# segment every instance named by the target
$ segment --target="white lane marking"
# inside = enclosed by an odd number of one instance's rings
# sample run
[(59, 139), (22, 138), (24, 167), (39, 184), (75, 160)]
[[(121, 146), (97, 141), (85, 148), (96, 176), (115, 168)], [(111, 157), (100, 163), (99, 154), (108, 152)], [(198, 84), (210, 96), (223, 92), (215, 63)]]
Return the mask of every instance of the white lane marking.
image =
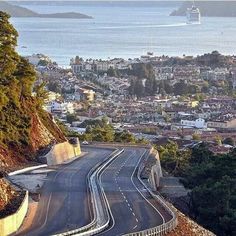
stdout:
[(135, 184), (133, 180), (134, 175), (136, 171), (137, 170), (139, 165), (141, 161), (141, 160), (145, 154), (146, 152), (146, 150), (145, 150), (139, 159), (139, 160), (133, 172), (131, 177), (131, 181), (133, 185), (143, 198), (148, 204), (156, 210), (162, 219), (164, 221), (161, 223), (165, 223), (165, 219), (164, 218), (158, 209), (144, 196)]
[[(125, 162), (120, 168), (117, 173), (117, 175), (119, 174), (127, 161), (133, 157), (134, 153), (133, 155), (133, 151), (131, 155), (129, 155), (129, 156), (126, 160)], [(112, 226), (107, 230), (105, 232), (109, 231), (113, 228), (115, 224), (115, 220), (112, 214), (111, 213), (112, 219)], [(112, 165), (110, 164), (114, 164), (114, 161), (112, 161), (102, 172), (100, 176), (101, 179), (102, 177), (102, 176), (106, 170), (107, 169)], [(135, 212), (134, 214), (132, 207), (131, 209), (129, 202), (128, 204), (127, 198), (126, 201), (129, 208), (133, 215), (134, 217), (135, 215)], [(126, 198), (125, 196), (123, 192), (122, 191), (120, 186), (118, 186), (118, 187), (120, 191), (124, 198)], [(135, 228), (134, 229), (138, 226), (137, 225), (133, 227)], [(136, 217), (135, 216), (136, 221), (137, 222), (138, 222)], [(137, 167), (136, 167), (134, 171), (135, 171)], [(118, 183), (116, 184), (118, 185)], [(131, 179), (132, 181), (132, 178)]]
[(137, 225), (135, 225), (133, 229), (137, 228)]
[[(52, 196), (54, 192), (51, 192), (49, 198), (47, 205), (46, 212), (46, 216), (44, 222), (40, 227), (39, 230), (40, 230), (45, 227), (46, 223), (47, 224), (49, 212), (50, 205), (52, 198)], [(58, 170), (58, 173), (57, 171), (53, 179), (53, 181), (54, 183), (60, 174), (64, 174), (65, 172), (63, 171), (68, 170), (70, 170), (71, 166), (72, 165), (68, 165)], [(71, 178), (72, 180), (72, 177), (78, 172), (76, 172), (70, 175), (70, 177), (69, 182)], [(69, 208), (69, 205), (68, 206)]]
[[(102, 232), (104, 233), (110, 231), (113, 227), (114, 229), (115, 224), (115, 220), (109, 205), (109, 202), (106, 195), (105, 191), (104, 190), (105, 199), (106, 197), (106, 202), (109, 208), (109, 211), (111, 215), (112, 220), (112, 224), (111, 227), (110, 227), (106, 230)], [(100, 184), (102, 181), (102, 177), (107, 169), (116, 161), (121, 154), (119, 155), (106, 166), (102, 171), (100, 175)], [(120, 186), (119, 189), (121, 192)], [(119, 171), (118, 172), (119, 174)]]

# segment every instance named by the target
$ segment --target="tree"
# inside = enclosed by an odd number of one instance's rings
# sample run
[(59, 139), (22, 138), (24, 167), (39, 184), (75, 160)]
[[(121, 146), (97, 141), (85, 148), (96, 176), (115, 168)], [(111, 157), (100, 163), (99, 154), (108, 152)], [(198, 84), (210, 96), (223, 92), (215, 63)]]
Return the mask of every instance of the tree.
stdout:
[(186, 169), (189, 164), (189, 161), (191, 154), (192, 153), (188, 150), (179, 150), (178, 144), (176, 142), (170, 141), (164, 146), (162, 146), (159, 148), (160, 158), (161, 162), (166, 170), (174, 174), (181, 173), (181, 171)]
[(5, 86), (0, 85), (0, 109), (1, 111), (3, 107), (6, 106), (9, 101), (9, 99), (7, 95), (8, 90), (6, 90)]
[(56, 93), (61, 93), (62, 91), (61, 86), (56, 82), (51, 82), (53, 81), (49, 82), (47, 86), (48, 90)]
[(20, 97), (22, 100), (22, 97), (27, 97), (31, 96), (32, 92), (32, 88), (35, 80), (36, 80), (36, 73), (33, 67), (25, 58), (21, 57), (20, 57), (17, 65), (16, 70), (14, 74), (15, 78), (19, 81), (20, 90)]
[(236, 149), (233, 149), (230, 153), (226, 154), (213, 155), (209, 150), (206, 144), (203, 143), (193, 149), (189, 167), (183, 172), (185, 186), (193, 190), (189, 194), (191, 201), (191, 209), (192, 215), (196, 220), (197, 222), (210, 229), (218, 235), (229, 236), (235, 235), (236, 229), (235, 224), (231, 224), (236, 220), (236, 189), (235, 185), (236, 181), (235, 177), (236, 161)]
[(44, 66), (44, 67), (48, 65), (50, 63), (46, 60), (40, 59), (38, 63), (38, 66)]
[(45, 88), (46, 83), (44, 82), (39, 85), (35, 86), (35, 88), (34, 89), (36, 94), (37, 108), (42, 108), (42, 107), (45, 103), (45, 102), (48, 98), (48, 92)]
[(150, 78), (146, 80), (145, 85), (145, 91), (146, 95), (154, 95), (157, 91), (157, 86), (158, 88), (157, 82), (155, 78)]
[(159, 89), (159, 93), (164, 94), (162, 93), (166, 94), (170, 94), (173, 93), (173, 89), (169, 82), (166, 80), (161, 80), (158, 84), (157, 82), (157, 86)]
[(4, 84), (2, 85), (8, 84), (9, 80), (12, 78), (12, 74), (13, 74), (17, 66), (18, 60), (19, 62), (19, 57), (15, 49), (17, 42), (18, 33), (17, 32), (9, 21), (10, 16), (4, 12), (0, 11), (0, 73), (0, 84)]
[(141, 79), (137, 79), (135, 85), (134, 89), (135, 93), (136, 96), (140, 98), (141, 97), (144, 95), (145, 87), (144, 89), (143, 83)]
[(145, 92), (147, 95), (151, 95), (153, 90), (153, 81), (150, 79), (146, 79), (145, 84)]
[(192, 155), (190, 161), (190, 162), (195, 164), (199, 164), (207, 162), (213, 157), (213, 153), (210, 151), (209, 150), (208, 144), (204, 142), (201, 143), (193, 148), (192, 151)]
[(115, 135), (115, 142), (130, 143), (135, 143), (136, 141), (134, 136), (129, 132), (125, 130), (121, 132), (116, 132)]
[(118, 77), (118, 73), (117, 70), (112, 67), (109, 67), (108, 72), (107, 70), (107, 75), (111, 77)]
[(233, 146), (235, 146), (235, 142), (233, 138), (229, 137), (228, 137), (223, 140), (223, 144), (227, 144)]
[(186, 95), (188, 92), (188, 85), (184, 82), (186, 81), (181, 80), (181, 81), (175, 84), (174, 87), (174, 94), (177, 95)]
[(145, 79), (143, 78), (150, 79), (154, 79), (155, 77), (155, 72), (152, 65), (150, 63), (146, 64), (142, 63), (137, 63), (132, 65), (132, 71), (129, 73), (131, 74), (138, 77), (140, 79)]
[(66, 119), (68, 123), (72, 124), (72, 122), (77, 121), (79, 120), (75, 114), (67, 114)]
[(215, 138), (215, 143), (216, 141), (217, 145), (220, 145), (218, 146), (222, 145), (222, 140), (221, 136), (217, 135)]
[(133, 79), (131, 79), (130, 83), (130, 87), (128, 89), (130, 95), (135, 95), (135, 80)]
[(199, 140), (197, 141), (201, 140), (201, 138), (199, 134), (195, 133), (192, 135), (192, 139), (195, 140)]

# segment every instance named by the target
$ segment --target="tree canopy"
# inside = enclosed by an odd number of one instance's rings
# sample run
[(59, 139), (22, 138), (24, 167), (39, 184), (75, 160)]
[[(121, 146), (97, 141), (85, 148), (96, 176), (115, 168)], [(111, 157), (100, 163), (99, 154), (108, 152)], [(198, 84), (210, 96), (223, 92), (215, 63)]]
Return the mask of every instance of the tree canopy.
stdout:
[(236, 220), (236, 177), (235, 173), (236, 167), (236, 148), (227, 154), (214, 154), (210, 151), (207, 143), (202, 143), (192, 149), (187, 155), (183, 155), (177, 144), (172, 141), (165, 146), (160, 148), (160, 157), (163, 167), (168, 171), (178, 176), (182, 176), (184, 185), (192, 191), (189, 193), (190, 199), (190, 208), (192, 216), (199, 223), (213, 231), (218, 235), (227, 236), (231, 236), (236, 235), (236, 228), (235, 224)]
[(34, 110), (36, 102), (32, 94), (32, 90), (36, 75), (34, 70), (27, 60), (20, 56), (16, 51), (18, 33), (17, 32), (9, 21), (9, 15), (1, 11), (0, 12), (0, 128), (1, 132), (0, 139), (0, 144), (4, 142), (4, 144), (21, 142), (23, 144), (29, 143), (29, 131), (31, 126), (30, 117), (26, 110)]

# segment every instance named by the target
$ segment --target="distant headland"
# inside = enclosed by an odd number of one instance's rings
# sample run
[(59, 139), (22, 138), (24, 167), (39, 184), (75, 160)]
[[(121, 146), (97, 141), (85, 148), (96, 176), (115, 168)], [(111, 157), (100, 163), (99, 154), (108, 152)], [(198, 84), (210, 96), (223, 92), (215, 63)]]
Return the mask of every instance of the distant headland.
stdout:
[[(201, 13), (202, 16), (215, 17), (236, 17), (236, 2), (234, 1), (195, 1), (195, 5), (200, 9)], [(171, 16), (182, 16), (186, 15), (186, 9), (192, 6), (192, 1), (186, 1), (188, 2), (183, 2), (181, 6), (176, 10), (171, 13)]]
[(4, 1), (0, 1), (0, 11), (2, 11), (6, 12), (13, 17), (31, 17), (50, 18), (61, 18), (80, 19), (92, 19), (92, 17), (84, 14), (73, 12), (58, 13), (48, 14), (40, 14), (36, 12), (30, 10), (24, 7), (13, 5), (8, 3)]

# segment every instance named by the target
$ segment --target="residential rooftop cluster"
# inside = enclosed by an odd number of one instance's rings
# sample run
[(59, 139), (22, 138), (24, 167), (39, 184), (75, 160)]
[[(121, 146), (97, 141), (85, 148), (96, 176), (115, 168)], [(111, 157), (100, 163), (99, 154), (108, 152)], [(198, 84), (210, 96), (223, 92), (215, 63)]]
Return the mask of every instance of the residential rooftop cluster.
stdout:
[[(213, 140), (218, 136), (224, 138), (231, 133), (233, 138), (236, 131), (236, 98), (235, 94), (236, 76), (236, 60), (234, 56), (224, 56), (216, 52), (196, 57), (156, 57), (149, 55), (134, 59), (125, 60), (120, 58), (105, 60), (84, 59), (77, 56), (70, 61), (71, 69), (63, 69), (59, 67), (48, 58), (42, 55), (34, 55), (28, 58), (35, 65), (39, 75), (40, 81), (47, 81), (47, 88), (50, 92), (45, 108), (55, 116), (63, 121), (72, 129), (76, 130), (83, 121), (87, 119), (100, 119), (106, 116), (116, 129), (126, 130), (155, 142), (161, 137), (190, 140), (198, 139), (203, 140)], [(68, 114), (73, 116), (73, 121), (67, 121)], [(39, 57), (38, 61), (35, 57)]]

